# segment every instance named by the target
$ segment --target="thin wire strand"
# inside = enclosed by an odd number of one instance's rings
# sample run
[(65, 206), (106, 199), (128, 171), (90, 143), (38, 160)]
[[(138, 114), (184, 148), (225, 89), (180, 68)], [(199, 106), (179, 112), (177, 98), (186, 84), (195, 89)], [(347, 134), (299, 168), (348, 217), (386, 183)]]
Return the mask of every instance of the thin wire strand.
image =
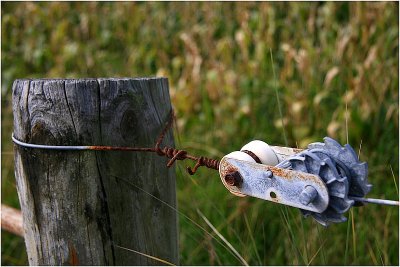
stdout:
[(382, 205), (386, 205), (399, 206), (399, 201), (389, 200), (382, 199), (366, 198), (357, 197), (349, 196), (349, 198), (354, 200), (364, 202), (378, 204)]
[(61, 146), (37, 144), (26, 143), (15, 138), (14, 134), (12, 134), (12, 139), (14, 143), (22, 147), (36, 149), (57, 150), (72, 151), (76, 150), (81, 151), (85, 150), (98, 151), (121, 151), (144, 152), (151, 152), (156, 153), (160, 156), (164, 156), (170, 159), (167, 164), (168, 169), (174, 164), (176, 160), (182, 160), (189, 159), (197, 162), (193, 168), (187, 166), (187, 172), (191, 175), (195, 174), (199, 167), (204, 166), (211, 169), (218, 170), (219, 168), (219, 160), (215, 159), (211, 159), (203, 156), (198, 157), (190, 154), (185, 150), (173, 148), (168, 146), (160, 147), (163, 141), (165, 136), (172, 126), (175, 119), (174, 111), (172, 109), (168, 120), (157, 139), (154, 147), (129, 147), (107, 146)]

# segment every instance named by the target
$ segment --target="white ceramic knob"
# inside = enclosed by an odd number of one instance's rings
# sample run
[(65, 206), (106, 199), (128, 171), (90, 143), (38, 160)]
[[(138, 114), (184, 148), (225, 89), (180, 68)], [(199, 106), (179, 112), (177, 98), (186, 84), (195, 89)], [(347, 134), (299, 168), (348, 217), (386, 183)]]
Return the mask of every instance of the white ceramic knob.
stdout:
[(277, 165), (279, 162), (278, 158), (273, 149), (266, 143), (262, 141), (258, 140), (253, 140), (241, 148), (241, 152), (242, 151), (246, 150), (251, 152), (257, 156), (261, 162), (263, 164), (273, 166)]
[(239, 151), (235, 151), (226, 155), (225, 157), (241, 160), (251, 162), (256, 162), (252, 157), (244, 152)]

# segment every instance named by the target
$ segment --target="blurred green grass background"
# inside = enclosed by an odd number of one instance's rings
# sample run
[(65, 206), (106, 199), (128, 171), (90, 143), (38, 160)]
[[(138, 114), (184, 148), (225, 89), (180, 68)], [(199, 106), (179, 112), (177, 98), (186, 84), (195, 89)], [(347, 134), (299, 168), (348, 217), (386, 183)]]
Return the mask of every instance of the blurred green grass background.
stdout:
[[(171, 98), (178, 117), (177, 145), (195, 153), (217, 158), (238, 149), (250, 140), (259, 139), (274, 145), (305, 147), (310, 142), (321, 141), (324, 136), (331, 136), (344, 144), (347, 140), (360, 154), (360, 158), (369, 164), (369, 181), (374, 185), (369, 197), (398, 199), (398, 145), (399, 31), (398, 2), (262, 3), (225, 2), (221, 3), (148, 2), (144, 3), (122, 2), (115, 3), (99, 2), (70, 3), (66, 2), (3, 2), (1, 6), (2, 22), (1, 50), (2, 142), (2, 203), (19, 208), (13, 168), (11, 85), (16, 78), (71, 77), (108, 77), (165, 76), (169, 78)], [(347, 213), (348, 222), (323, 228), (310, 218), (303, 219), (298, 210), (251, 198), (239, 198), (232, 195), (223, 187), (216, 172), (202, 168), (193, 178), (184, 172), (185, 163), (177, 163), (178, 209), (215, 235), (198, 212), (202, 213), (250, 265), (399, 265), (399, 209), (370, 204)], [(239, 265), (239, 261), (223, 247), (180, 215), (180, 260), (182, 265)], [(23, 239), (2, 231), (2, 265), (28, 264)], [(277, 94), (282, 109), (282, 118), (278, 111)]]

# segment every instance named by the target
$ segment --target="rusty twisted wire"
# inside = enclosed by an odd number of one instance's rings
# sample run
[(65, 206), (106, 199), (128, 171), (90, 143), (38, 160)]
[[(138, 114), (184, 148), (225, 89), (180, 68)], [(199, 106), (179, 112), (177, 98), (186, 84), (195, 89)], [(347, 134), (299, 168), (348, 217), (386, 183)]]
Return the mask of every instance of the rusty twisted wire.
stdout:
[(188, 153), (186, 150), (178, 149), (172, 147), (166, 146), (161, 149), (161, 144), (166, 134), (171, 127), (174, 121), (175, 117), (173, 109), (171, 109), (168, 121), (158, 137), (154, 147), (125, 147), (103, 146), (90, 146), (90, 150), (126, 151), (145, 152), (155, 152), (160, 156), (164, 156), (170, 159), (167, 164), (168, 168), (172, 166), (176, 160), (182, 160), (189, 159), (197, 162), (193, 168), (189, 167), (186, 168), (188, 173), (191, 175), (195, 174), (195, 173), (199, 167), (204, 166), (208, 168), (218, 170), (219, 168), (219, 160), (215, 159), (211, 159), (203, 156), (197, 157)]
[(56, 150), (83, 150), (106, 151), (123, 151), (146, 152), (152, 152), (156, 153), (160, 156), (164, 156), (170, 159), (167, 164), (167, 167), (171, 167), (176, 160), (182, 160), (189, 159), (197, 162), (193, 168), (187, 167), (188, 173), (192, 175), (196, 172), (199, 167), (204, 166), (208, 168), (218, 170), (219, 168), (219, 160), (207, 158), (202, 156), (198, 157), (191, 155), (185, 150), (173, 148), (168, 146), (161, 148), (161, 144), (166, 134), (171, 127), (175, 117), (173, 110), (171, 108), (170, 116), (165, 126), (158, 137), (156, 142), (155, 147), (127, 147), (105, 146), (60, 146), (26, 143), (15, 138), (14, 134), (12, 135), (12, 139), (15, 144), (27, 148), (39, 149)]
[(156, 142), (154, 149), (156, 153), (160, 156), (164, 156), (171, 159), (167, 162), (167, 167), (171, 167), (176, 160), (181, 160), (190, 159), (197, 162), (193, 168), (187, 166), (187, 172), (191, 175), (195, 174), (195, 173), (199, 167), (204, 166), (208, 168), (218, 170), (219, 166), (219, 160), (207, 158), (202, 156), (198, 157), (189, 154), (186, 150), (178, 149), (166, 146), (163, 148), (160, 147), (163, 140), (165, 136), (168, 131), (172, 126), (175, 116), (173, 110), (171, 110), (169, 119), (167, 123), (160, 134)]

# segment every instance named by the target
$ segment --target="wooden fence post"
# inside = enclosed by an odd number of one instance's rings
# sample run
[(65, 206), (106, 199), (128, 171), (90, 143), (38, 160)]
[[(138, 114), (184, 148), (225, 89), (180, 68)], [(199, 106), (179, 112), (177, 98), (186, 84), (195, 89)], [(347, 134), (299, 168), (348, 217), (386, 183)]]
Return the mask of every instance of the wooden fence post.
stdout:
[[(163, 263), (140, 254), (141, 252), (178, 265), (178, 244), (177, 213), (169, 206), (176, 207), (175, 180), (174, 170), (166, 168), (167, 159), (152, 153), (101, 151), (60, 151), (24, 148), (15, 145), (15, 173), (23, 217), (24, 232), (30, 265), (159, 265)], [(40, 144), (57, 145), (152, 146), (167, 120), (171, 109), (167, 78), (106, 78), (101, 79), (24, 79), (14, 81), (13, 89), (14, 136), (23, 142)], [(164, 139), (164, 144), (174, 146), (173, 136), (171, 130)], [(129, 251), (120, 247), (127, 248), (138, 252)]]

